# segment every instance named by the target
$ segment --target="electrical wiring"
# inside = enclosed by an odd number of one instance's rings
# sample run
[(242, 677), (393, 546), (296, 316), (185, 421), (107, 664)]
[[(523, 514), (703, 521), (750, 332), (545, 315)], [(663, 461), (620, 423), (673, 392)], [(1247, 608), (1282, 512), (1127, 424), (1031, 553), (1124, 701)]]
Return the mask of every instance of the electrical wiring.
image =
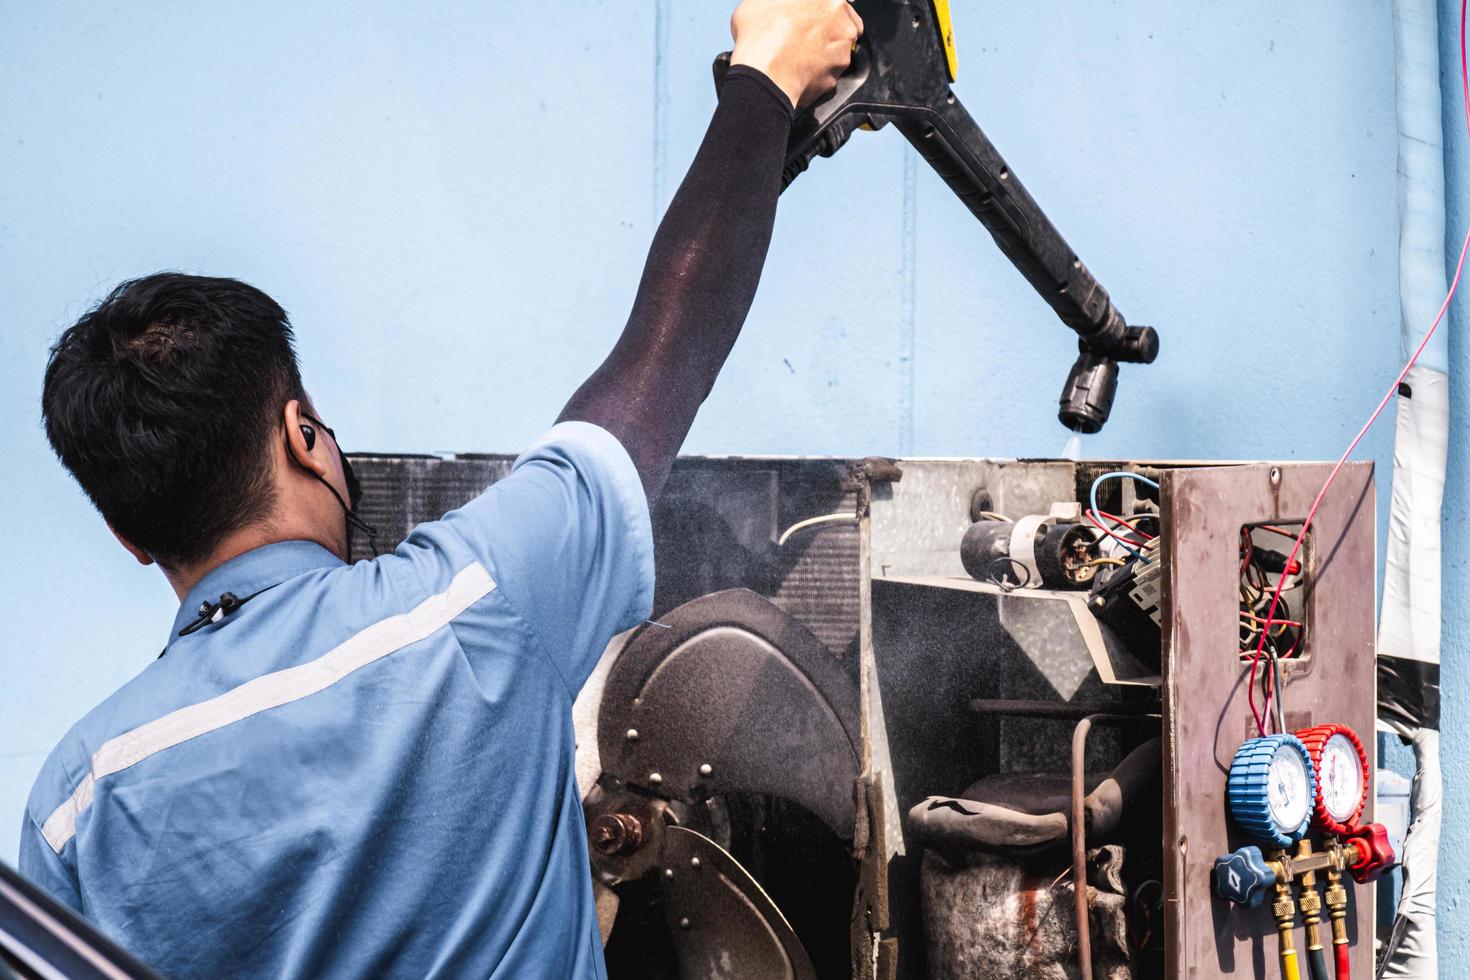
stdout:
[(854, 521), (858, 520), (857, 514), (840, 512), (805, 519), (790, 526), (778, 537), (777, 546), (784, 546), (794, 534), (811, 527), (827, 523), (843, 521)]
[[(1142, 919), (1142, 924), (1137, 930), (1142, 934), (1134, 943), (1136, 949), (1141, 950), (1146, 949), (1154, 935), (1155, 916), (1164, 908), (1164, 885), (1157, 879), (1149, 879), (1140, 884), (1133, 893), (1131, 901), (1135, 919)], [(1151, 889), (1157, 894), (1151, 902), (1144, 902), (1143, 898), (1146, 891)]]
[(1089, 522), (1106, 535), (1116, 541), (1131, 555), (1136, 558), (1142, 558), (1141, 553), (1135, 549), (1139, 542), (1131, 541), (1121, 536), (1113, 530), (1104, 525), (1093, 512), (1090, 511), (1085, 515)]
[[(1372, 413), (1335, 464), (1313, 502), (1287, 556), (1288, 567), (1297, 559), (1305, 539), (1327, 492), (1356, 448), (1397, 392), (1401, 382), (1417, 361), (1440, 324), (1459, 285), (1467, 253), (1470, 249), (1470, 229), (1468, 229), (1460, 251), (1454, 276), (1445, 299), (1436, 317), (1413, 354), (1393, 381)], [(1268, 629), (1274, 617), (1287, 576), (1282, 574), (1278, 579), (1266, 616)], [(1251, 690), (1264, 651), (1265, 633), (1264, 629), (1251, 665)], [(1263, 736), (1267, 734), (1264, 722), (1252, 703), (1251, 707), (1259, 733)], [(1463, 9), (1465, 5), (1462, 1), (1462, 75), (1466, 74), (1463, 56)]]
[[(1303, 627), (1302, 622), (1288, 619), (1275, 619), (1272, 623), (1286, 627)], [(1267, 621), (1263, 618), (1242, 612), (1241, 617), (1255, 622), (1264, 624)], [(1276, 634), (1283, 635), (1286, 629), (1284, 629)]]
[(1124, 528), (1133, 534), (1141, 538), (1145, 541), (1153, 539), (1156, 535), (1151, 534), (1142, 530), (1125, 518), (1107, 512), (1097, 511), (1097, 516), (1112, 522), (1116, 525)]
[[(987, 565), (987, 574), (991, 583), (995, 585), (1004, 592), (1009, 592), (1019, 588), (1028, 588), (1032, 586), (1033, 580), (1030, 569), (1019, 560), (1007, 555), (1000, 555), (992, 558)], [(1018, 568), (1022, 571), (1024, 577), (1011, 582), (1008, 578), (1013, 570)], [(995, 570), (995, 565), (1005, 563), (1005, 569), (998, 577)]]
[(1283, 687), (1280, 666), (1280, 658), (1277, 654), (1275, 644), (1271, 643), (1267, 647), (1272, 683), (1268, 696), (1268, 700), (1274, 694), (1274, 711), (1276, 724), (1278, 731), (1285, 733)]
[[(1262, 677), (1260, 686), (1261, 708), (1257, 709), (1254, 671), (1247, 692), (1253, 716), (1262, 728), (1268, 718), (1278, 723), (1283, 710), (1281, 703), (1281, 681), (1278, 660), (1290, 658), (1299, 646), (1305, 631), (1305, 622), (1291, 617), (1291, 610), (1284, 596), (1279, 601), (1280, 618), (1269, 620), (1261, 614), (1267, 611), (1271, 579), (1260, 561), (1262, 554), (1255, 546), (1252, 528), (1241, 528), (1240, 548), (1242, 557), (1240, 572), (1240, 653), (1243, 658), (1252, 657), (1251, 646), (1263, 639), (1267, 640), (1268, 669)], [(1279, 654), (1279, 644), (1287, 639), (1294, 629), (1291, 650), (1285, 655)], [(1290, 582), (1290, 577), (1283, 575), (1278, 577)], [(1279, 710), (1272, 712), (1273, 702)]]
[[(1130, 554), (1135, 558), (1146, 563), (1149, 559), (1137, 550), (1137, 542), (1130, 542), (1102, 524), (1103, 518), (1112, 515), (1104, 515), (1098, 506), (1097, 493), (1099, 485), (1107, 480), (1117, 478), (1131, 479), (1144, 484), (1156, 490), (1160, 488), (1158, 483), (1141, 475), (1124, 471), (1112, 471), (1101, 475), (1094, 480), (1089, 491), (1089, 499), (1090, 509), (1087, 515), (1093, 524), (1115, 540)], [(1121, 521), (1120, 518), (1111, 518)]]
[[(1296, 560), (1313, 521), (1327, 492), (1354, 451), (1398, 391), (1401, 383), (1416, 363), (1441, 324), (1458, 289), (1470, 244), (1470, 228), (1467, 228), (1459, 254), (1455, 271), (1444, 300), (1418, 346), (1390, 385), (1373, 411), (1333, 467), (1310, 508), (1300, 530), (1296, 535), (1286, 563), (1288, 567)], [(1467, 129), (1470, 133), (1470, 62), (1467, 58), (1466, 43), (1466, 0), (1461, 0), (1460, 39), (1462, 93)], [(1282, 575), (1278, 579), (1266, 617), (1267, 622), (1251, 663), (1251, 681), (1247, 689), (1253, 694), (1255, 675), (1267, 641), (1267, 637), (1287, 576)], [(1252, 697), (1251, 709), (1260, 735), (1266, 735), (1264, 720), (1256, 713)]]
[(1263, 674), (1264, 685), (1262, 716), (1271, 718), (1274, 695), (1275, 709), (1274, 716), (1278, 731), (1286, 732), (1282, 719), (1284, 711), (1283, 684), (1279, 664), (1280, 660), (1293, 658), (1301, 643), (1304, 632), (1299, 630), (1292, 645), (1285, 654), (1278, 654), (1274, 638), (1267, 647), (1268, 670)]
[[(1126, 516), (1129, 520), (1140, 523), (1145, 521), (1152, 522), (1157, 529), (1161, 519), (1157, 513), (1149, 511), (1136, 511)], [(1151, 536), (1157, 536), (1157, 530), (1150, 532), (1139, 529), (1139, 533), (1148, 534)]]

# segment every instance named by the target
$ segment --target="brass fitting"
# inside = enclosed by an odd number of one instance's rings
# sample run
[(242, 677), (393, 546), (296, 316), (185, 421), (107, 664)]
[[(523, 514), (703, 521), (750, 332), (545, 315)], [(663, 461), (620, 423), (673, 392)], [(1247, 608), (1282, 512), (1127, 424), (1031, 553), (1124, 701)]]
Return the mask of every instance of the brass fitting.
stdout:
[(1278, 949), (1283, 979), (1294, 980), (1300, 976), (1294, 945), (1294, 923), (1296, 912), (1296, 903), (1293, 896), (1292, 883), (1296, 875), (1291, 855), (1282, 849), (1273, 853), (1267, 863), (1277, 877), (1272, 911), (1277, 923), (1279, 938)]
[(1280, 951), (1283, 958), (1295, 953), (1293, 936), (1296, 913), (1296, 903), (1288, 880), (1278, 881), (1275, 887), (1276, 895), (1271, 908), (1277, 921), (1277, 927), (1280, 934)]
[(1330, 868), (1327, 872), (1328, 886), (1325, 891), (1325, 900), (1329, 911), (1334, 945), (1342, 945), (1348, 942), (1346, 923), (1348, 898), (1346, 889), (1342, 883), (1341, 873), (1335, 868)]
[(1320, 920), (1320, 914), (1322, 907), (1322, 899), (1315, 887), (1315, 882), (1304, 879), (1302, 884), (1303, 891), (1299, 899), (1299, 906), (1306, 924), (1309, 929), (1316, 925)]
[[(1322, 900), (1316, 888), (1316, 876), (1313, 870), (1307, 870), (1300, 875), (1302, 888), (1299, 900), (1299, 906), (1303, 917), (1309, 950), (1318, 950), (1322, 948), (1320, 925), (1320, 915), (1322, 907)], [(1310, 839), (1304, 837), (1298, 844), (1296, 858), (1298, 865), (1312, 866), (1305, 859), (1310, 858), (1313, 854)]]

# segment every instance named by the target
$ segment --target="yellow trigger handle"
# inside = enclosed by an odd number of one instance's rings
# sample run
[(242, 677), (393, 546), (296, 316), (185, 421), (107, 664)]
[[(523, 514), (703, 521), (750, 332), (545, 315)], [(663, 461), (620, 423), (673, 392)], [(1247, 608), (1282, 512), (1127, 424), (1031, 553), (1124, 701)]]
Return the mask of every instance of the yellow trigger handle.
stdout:
[(948, 77), (951, 82), (955, 81), (957, 76), (957, 57), (952, 24), (948, 0), (931, 0), (935, 21), (943, 44), (946, 60)]

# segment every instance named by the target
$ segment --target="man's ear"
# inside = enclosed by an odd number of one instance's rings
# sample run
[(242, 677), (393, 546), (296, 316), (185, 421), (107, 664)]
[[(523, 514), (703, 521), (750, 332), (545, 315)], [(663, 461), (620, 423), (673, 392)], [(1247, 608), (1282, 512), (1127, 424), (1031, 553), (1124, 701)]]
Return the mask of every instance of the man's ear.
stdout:
[(153, 565), (155, 560), (147, 552), (136, 546), (119, 532), (109, 523), (108, 527), (120, 544), (142, 565)]
[[(327, 441), (316, 425), (303, 416), (301, 402), (292, 398), (285, 405), (282, 411), (286, 440), (286, 450), (291, 462), (323, 479), (327, 478), (329, 471)], [(309, 439), (307, 432), (313, 433)]]

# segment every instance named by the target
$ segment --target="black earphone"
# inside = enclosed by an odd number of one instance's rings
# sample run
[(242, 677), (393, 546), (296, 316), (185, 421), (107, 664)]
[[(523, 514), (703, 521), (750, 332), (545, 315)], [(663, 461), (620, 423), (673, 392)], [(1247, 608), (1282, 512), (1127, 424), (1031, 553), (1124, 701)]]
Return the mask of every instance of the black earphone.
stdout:
[[(361, 487), (346, 455), (342, 454), (339, 445), (338, 450), (340, 462), (349, 493), (350, 504), (344, 500), (333, 485), (314, 471), (310, 474), (330, 491), (343, 510), (347, 526), (347, 549), (350, 555), (352, 549), (352, 531), (356, 529), (364, 532), (369, 537), (369, 546), (375, 557), (380, 553), (377, 544), (377, 529), (355, 513), (362, 494)], [(312, 425), (300, 422), (299, 427), (308, 452), (313, 451), (317, 438), (317, 429)], [(335, 437), (331, 428), (314, 419), (313, 421)], [(291, 448), (287, 445), (288, 455)]]

